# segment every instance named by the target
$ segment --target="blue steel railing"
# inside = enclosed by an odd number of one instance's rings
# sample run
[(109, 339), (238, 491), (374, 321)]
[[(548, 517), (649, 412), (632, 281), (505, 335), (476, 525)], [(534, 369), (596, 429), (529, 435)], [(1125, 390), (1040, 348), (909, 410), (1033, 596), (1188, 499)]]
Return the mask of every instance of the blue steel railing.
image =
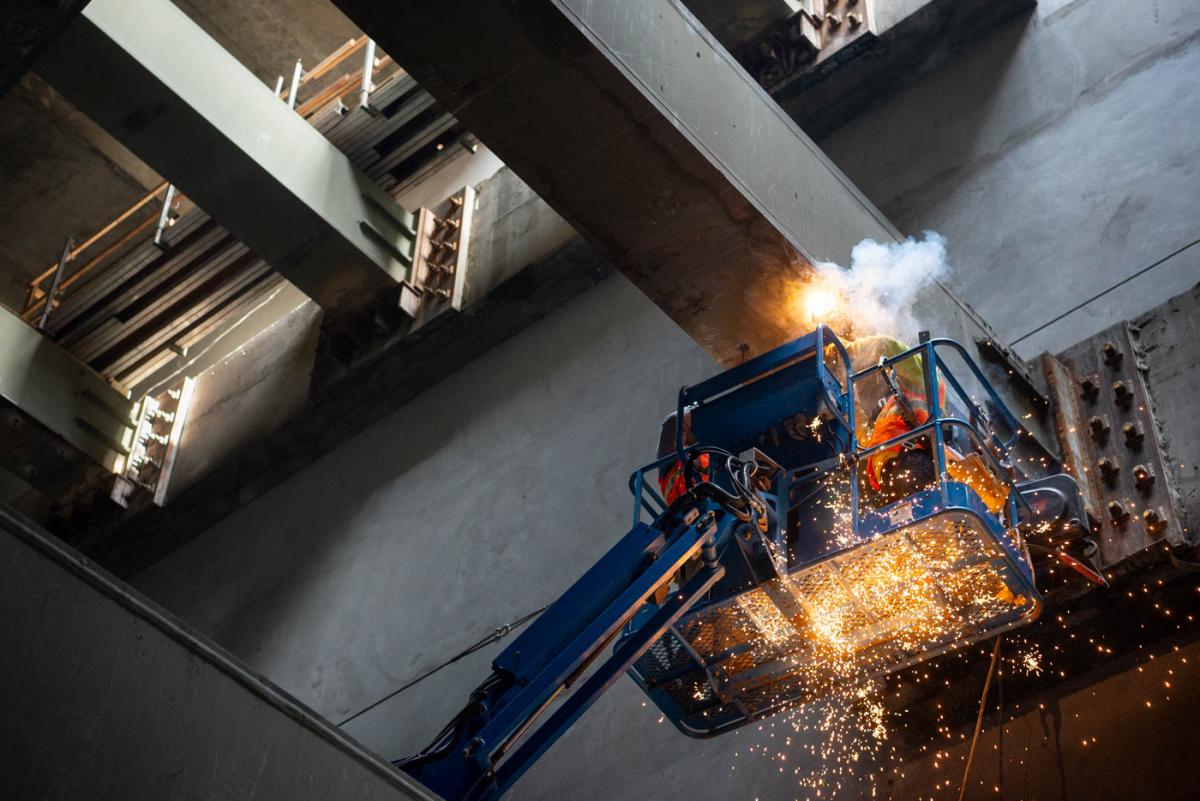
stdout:
[[(992, 451), (998, 451), (1003, 459), (1009, 460), (1009, 449), (1017, 442), (1023, 430), (984, 375), (960, 343), (950, 339), (940, 338), (930, 340), (850, 375), (851, 393), (864, 380), (903, 361), (920, 358), (929, 417), (925, 422), (900, 435), (867, 448), (858, 447), (856, 430), (851, 431), (853, 463), (863, 465), (873, 454), (933, 435), (932, 453), (939, 492), (944, 505), (950, 505), (946, 485), (951, 479), (947, 470), (945, 433), (947, 428), (960, 428), (979, 446), (972, 451), (984, 457), (996, 478), (1007, 486), (1006, 517), (1008, 525), (1012, 526), (1017, 518), (1019, 504), (1024, 504), (1007, 469)], [(986, 393), (1012, 433), (1007, 439), (1001, 439), (990, 424), (988, 415), (969, 395), (938, 353), (938, 348), (949, 348), (957, 353)], [(945, 413), (943, 395), (939, 379), (944, 378), (958, 397), (971, 411), (971, 421)], [(851, 521), (853, 538), (858, 541), (861, 535), (860, 492), (856, 480), (851, 482)], [(985, 437), (973, 423), (976, 419), (988, 422), (989, 436)], [(986, 441), (993, 447), (983, 446)]]
[[(785, 344), (691, 387), (684, 386), (680, 390), (677, 401), (675, 434), (676, 456), (684, 468), (685, 481), (690, 486), (694, 479), (695, 471), (693, 461), (696, 450), (685, 446), (683, 420), (688, 409), (739, 387), (751, 380), (792, 362), (815, 356), (817, 360), (817, 372), (826, 406), (853, 435), (855, 411), (851, 396), (850, 361), (848, 353), (832, 329), (822, 324), (809, 334)], [(825, 364), (826, 338), (831, 346), (836, 347), (848, 379), (843, 383)]]
[[(951, 502), (945, 485), (952, 480), (947, 468), (946, 445), (947, 429), (960, 429), (998, 481), (1008, 488), (1004, 510), (1007, 526), (1013, 526), (1023, 500), (1002, 460), (1010, 460), (1009, 451), (1021, 435), (1023, 429), (962, 345), (948, 338), (932, 339), (852, 374), (848, 352), (832, 330), (823, 325), (807, 335), (691, 387), (681, 388), (676, 409), (675, 451), (635, 470), (629, 477), (629, 488), (634, 499), (633, 524), (639, 523), (643, 510), (655, 518), (665, 510), (667, 503), (645, 480), (645, 475), (679, 461), (683, 465), (689, 482), (694, 479), (694, 460), (701, 453), (712, 449), (699, 444), (684, 445), (684, 413), (705, 401), (735, 389), (756, 378), (792, 362), (815, 355), (825, 404), (847, 432), (846, 460), (855, 471), (875, 453), (931, 436), (936, 482), (944, 506)], [(865, 380), (904, 361), (920, 357), (928, 417), (925, 422), (900, 435), (868, 447), (859, 447), (856, 429), (856, 387)], [(947, 348), (958, 354), (987, 396), (1011, 434), (1005, 440), (998, 436), (987, 412), (969, 395), (937, 351)], [(858, 476), (850, 481), (852, 538), (860, 542), (862, 517)], [(970, 414), (968, 419), (947, 412), (943, 398), (942, 379)], [(834, 347), (845, 370), (846, 380), (839, 378), (826, 364), (826, 345)], [(978, 429), (977, 421), (988, 423), (986, 436)], [(810, 470), (804, 467), (787, 471), (794, 476)], [(810, 483), (814, 476), (808, 474), (800, 483)]]

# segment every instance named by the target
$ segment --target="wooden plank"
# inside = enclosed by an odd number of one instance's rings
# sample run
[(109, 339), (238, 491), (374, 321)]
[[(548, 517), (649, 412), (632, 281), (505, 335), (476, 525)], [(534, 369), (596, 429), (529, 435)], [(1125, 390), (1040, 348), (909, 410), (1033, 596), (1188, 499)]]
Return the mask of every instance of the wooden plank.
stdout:
[[(132, 229), (91, 259), (84, 265), (61, 282), (58, 291), (60, 295), (78, 280), (86, 275), (99, 264), (121, 248), (156, 222), (156, 218), (151, 216)], [(22, 312), (22, 317), (27, 320), (31, 320), (36, 316), (47, 301), (47, 297), (44, 293), (41, 298)]]
[[(73, 260), (88, 247), (93, 244), (167, 188), (169, 182), (165, 181), (113, 220), (73, 249), (69, 259)], [(52, 276), (57, 267), (57, 262), (29, 282), (30, 288), (35, 288), (48, 277)]]

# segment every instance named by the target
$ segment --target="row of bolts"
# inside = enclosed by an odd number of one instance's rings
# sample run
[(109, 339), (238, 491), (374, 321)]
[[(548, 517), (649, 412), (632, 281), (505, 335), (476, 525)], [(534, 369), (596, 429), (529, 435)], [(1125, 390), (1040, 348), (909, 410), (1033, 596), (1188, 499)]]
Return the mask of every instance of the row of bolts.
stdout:
[[(1130, 451), (1140, 451), (1145, 435), (1138, 422), (1130, 421), (1124, 424), (1121, 429), (1125, 445)], [(1145, 464), (1138, 464), (1133, 467), (1134, 484), (1143, 495), (1149, 495), (1156, 479), (1151, 467)], [(1111, 427), (1106, 416), (1094, 415), (1089, 418), (1089, 428), (1094, 441), (1102, 446), (1107, 440)], [(1131, 408), (1134, 395), (1127, 381), (1119, 380), (1112, 384), (1114, 402), (1123, 411)], [(1110, 457), (1104, 456), (1097, 463), (1103, 483), (1109, 486), (1115, 486), (1120, 470)], [(1102, 361), (1114, 371), (1120, 368), (1124, 355), (1113, 343), (1109, 342), (1102, 347)], [(1150, 533), (1156, 533), (1167, 524), (1158, 511), (1148, 507), (1143, 513), (1143, 518)], [(1086, 403), (1095, 403), (1099, 394), (1099, 385), (1092, 377), (1081, 380), (1081, 396)], [(1113, 500), (1107, 506), (1113, 522), (1120, 526), (1124, 524), (1130, 515), (1119, 501)]]
[[(833, 12), (837, 9), (840, 0), (825, 0), (826, 13), (824, 18), (817, 16), (812, 17), (813, 23), (819, 28), (823, 21), (831, 31), (836, 31), (841, 25), (843, 20)], [(862, 19), (858, 14), (848, 13), (844, 18), (851, 31), (856, 30), (862, 25)], [(858, 0), (845, 0), (847, 7), (853, 7), (858, 4)]]

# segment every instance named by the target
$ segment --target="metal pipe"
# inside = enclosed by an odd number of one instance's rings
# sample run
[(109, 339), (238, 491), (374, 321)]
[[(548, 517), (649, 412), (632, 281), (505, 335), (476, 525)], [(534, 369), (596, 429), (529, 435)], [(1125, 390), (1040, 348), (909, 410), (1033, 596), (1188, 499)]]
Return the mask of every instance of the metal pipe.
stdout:
[(364, 55), (364, 62), (362, 72), (362, 82), (360, 92), (360, 107), (365, 108), (369, 108), (369, 97), (372, 87), (376, 46), (373, 39), (368, 39)]
[(294, 70), (288, 97), (288, 103), (289, 109), (294, 109), (303, 70), (301, 60), (297, 59)]
[(948, 503), (946, 483), (949, 479), (946, 463), (944, 433), (943, 429), (941, 404), (939, 400), (939, 386), (936, 366), (938, 361), (935, 351), (935, 345), (931, 340), (924, 344), (923, 369), (927, 395), (926, 403), (932, 413), (930, 417), (933, 423), (935, 468), (937, 475), (943, 503)]
[(283, 81), (284, 79), (282, 75), (278, 76), (273, 92), (274, 91), (276, 98), (280, 96), (282, 91)]
[(61, 255), (55, 270), (37, 326), (39, 330), (44, 329), (53, 306), (66, 265), (71, 260), (74, 241), (73, 236), (68, 236)]

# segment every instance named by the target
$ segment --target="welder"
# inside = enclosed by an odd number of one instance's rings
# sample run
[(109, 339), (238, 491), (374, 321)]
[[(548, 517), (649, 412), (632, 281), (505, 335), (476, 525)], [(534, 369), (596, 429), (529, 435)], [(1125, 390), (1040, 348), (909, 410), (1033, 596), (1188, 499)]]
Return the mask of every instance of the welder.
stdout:
[[(880, 371), (855, 386), (856, 437), (860, 448), (867, 449), (909, 432), (928, 421), (930, 413), (926, 396), (922, 360), (919, 355), (914, 355)], [(881, 502), (888, 503), (910, 495), (932, 484), (936, 478), (929, 437), (920, 437), (875, 452), (868, 457), (863, 468), (863, 483)], [(859, 338), (846, 343), (851, 372), (860, 372), (908, 350), (909, 346), (892, 337), (874, 335)], [(836, 362), (837, 354), (831, 350), (826, 359)], [(938, 394), (944, 398), (944, 388)]]
[[(675, 460), (659, 470), (658, 482), (661, 494), (668, 505), (686, 491), (685, 468), (682, 462)], [(676, 451), (676, 413), (671, 413), (661, 423), (657, 457), (661, 459)], [(709, 455), (705, 453), (700, 455), (694, 460), (695, 478), (698, 482), (707, 480), (707, 471), (709, 467)], [(691, 418), (689, 413), (684, 413), (683, 443), (686, 448), (696, 443), (691, 430)]]

